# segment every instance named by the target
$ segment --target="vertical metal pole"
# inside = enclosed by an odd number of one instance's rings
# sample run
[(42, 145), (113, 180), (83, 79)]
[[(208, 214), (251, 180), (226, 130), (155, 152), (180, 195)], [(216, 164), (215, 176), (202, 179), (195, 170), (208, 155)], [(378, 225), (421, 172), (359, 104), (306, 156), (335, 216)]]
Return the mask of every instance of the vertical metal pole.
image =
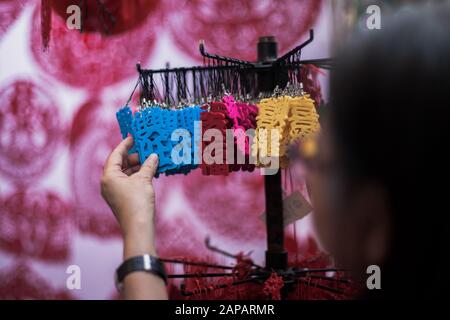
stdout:
[[(265, 196), (267, 241), (266, 262), (266, 268), (275, 270), (286, 269), (288, 264), (288, 258), (287, 253), (284, 248), (284, 235), (283, 212), (281, 181), (281, 173), (279, 169), (276, 174), (264, 176), (265, 182)], [(277, 43), (274, 36), (260, 38), (258, 44), (258, 62), (262, 64), (271, 64), (277, 59)], [(284, 84), (279, 82), (285, 82), (283, 75), (275, 74), (278, 70), (268, 69), (268, 71), (261, 71), (258, 75), (258, 88), (259, 92), (272, 92), (277, 84)]]

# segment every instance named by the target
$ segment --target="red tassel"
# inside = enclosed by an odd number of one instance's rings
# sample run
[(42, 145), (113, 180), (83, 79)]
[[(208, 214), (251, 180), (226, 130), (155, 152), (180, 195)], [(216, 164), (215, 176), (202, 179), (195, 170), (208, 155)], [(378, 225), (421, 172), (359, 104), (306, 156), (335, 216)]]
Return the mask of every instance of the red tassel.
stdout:
[(263, 291), (267, 298), (271, 299), (272, 300), (281, 300), (281, 290), (284, 285), (284, 283), (283, 278), (279, 276), (274, 272), (272, 272), (270, 276), (264, 283), (263, 287)]
[(48, 49), (50, 41), (51, 35), (52, 18), (51, 5), (51, 0), (42, 0), (41, 3), (41, 33), (43, 49), (45, 51)]

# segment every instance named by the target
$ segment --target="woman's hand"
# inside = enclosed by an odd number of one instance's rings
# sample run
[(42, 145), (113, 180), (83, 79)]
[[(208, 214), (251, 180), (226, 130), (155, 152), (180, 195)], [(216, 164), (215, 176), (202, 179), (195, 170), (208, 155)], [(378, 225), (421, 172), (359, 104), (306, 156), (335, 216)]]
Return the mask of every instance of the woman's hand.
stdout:
[[(114, 213), (121, 227), (124, 239), (124, 260), (145, 254), (156, 256), (154, 237), (155, 195), (152, 185), (152, 180), (156, 172), (158, 164), (158, 159), (156, 155), (151, 155), (140, 167), (136, 154), (129, 156), (128, 151), (133, 143), (132, 137), (128, 137), (119, 144), (113, 151), (106, 162), (101, 182), (101, 191), (102, 195)], [(123, 298), (128, 299), (168, 299), (164, 281), (153, 274), (141, 271), (131, 273), (124, 278)]]
[(111, 208), (119, 223), (122, 231), (125, 243), (124, 252), (125, 258), (146, 253), (156, 255), (154, 243), (154, 230), (155, 196), (152, 181), (158, 165), (158, 160), (157, 155), (151, 155), (140, 167), (137, 154), (128, 155), (128, 151), (131, 147), (133, 143), (133, 139), (129, 137), (124, 140), (114, 149), (106, 162), (101, 182), (101, 192), (103, 197)]

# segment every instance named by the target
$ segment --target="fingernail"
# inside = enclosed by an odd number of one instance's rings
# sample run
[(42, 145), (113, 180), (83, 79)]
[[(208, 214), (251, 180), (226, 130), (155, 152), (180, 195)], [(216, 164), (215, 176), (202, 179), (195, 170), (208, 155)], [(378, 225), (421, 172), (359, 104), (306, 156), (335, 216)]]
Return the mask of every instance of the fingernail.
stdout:
[(150, 155), (150, 160), (151, 158), (152, 163), (157, 163), (158, 159), (158, 155), (154, 153)]

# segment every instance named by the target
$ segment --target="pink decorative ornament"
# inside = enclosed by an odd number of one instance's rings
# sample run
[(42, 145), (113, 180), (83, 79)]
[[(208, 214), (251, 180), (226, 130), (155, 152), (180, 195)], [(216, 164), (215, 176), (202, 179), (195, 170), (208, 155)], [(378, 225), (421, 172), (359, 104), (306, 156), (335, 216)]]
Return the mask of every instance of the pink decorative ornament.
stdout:
[(0, 172), (17, 183), (21, 184), (35, 180), (46, 173), (51, 167), (51, 163), (64, 132), (58, 109), (49, 92), (39, 85), (29, 80), (16, 80), (0, 89), (0, 100), (2, 104), (0, 111)]
[(95, 32), (91, 33), (81, 33), (77, 30), (71, 30), (67, 28), (65, 19), (55, 14), (52, 19), (51, 38), (47, 52), (43, 50), (40, 28), (40, 5), (33, 11), (31, 27), (31, 51), (39, 66), (48, 74), (67, 84), (91, 90), (102, 89), (106, 86), (116, 83), (135, 74), (134, 64), (138, 61), (147, 61), (152, 54), (156, 40), (157, 31), (160, 24), (159, 17), (157, 12), (148, 15), (142, 23), (129, 31), (107, 36)]
[(252, 61), (256, 60), (256, 48), (259, 36), (272, 35), (278, 39), (280, 54), (296, 46), (301, 38), (313, 25), (321, 10), (322, 0), (244, 0), (240, 1), (230, 0), (169, 0), (166, 11), (171, 13), (168, 19), (172, 37), (180, 48), (194, 59), (201, 60), (196, 44), (201, 39), (205, 40), (211, 50), (219, 54)]
[(8, 252), (23, 256), (27, 256), (50, 261), (63, 261), (69, 256), (69, 247), (72, 223), (72, 219), (69, 206), (56, 194), (51, 192), (33, 192), (20, 190), (10, 195), (4, 195), (2, 198), (0, 212), (0, 248)]
[(28, 0), (0, 0), (0, 40), (4, 33), (6, 33), (8, 29), (20, 14), (23, 6)]

